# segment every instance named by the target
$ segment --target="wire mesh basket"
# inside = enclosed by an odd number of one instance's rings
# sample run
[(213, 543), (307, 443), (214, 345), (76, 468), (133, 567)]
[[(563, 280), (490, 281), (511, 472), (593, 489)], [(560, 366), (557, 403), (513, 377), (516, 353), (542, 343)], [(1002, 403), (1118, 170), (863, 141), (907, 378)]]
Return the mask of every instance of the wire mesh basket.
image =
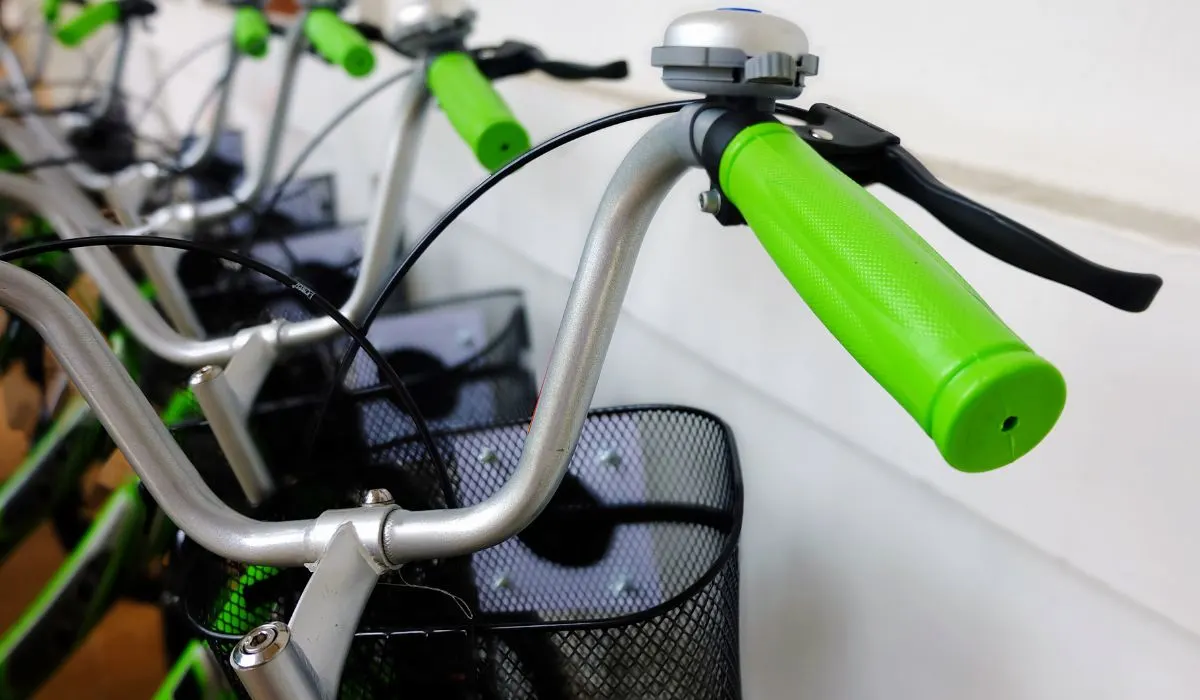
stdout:
[[(546, 510), (519, 536), (468, 557), (413, 563), (382, 577), (367, 606), (347, 660), (339, 697), (356, 700), (382, 697), (490, 699), (611, 698), (739, 698), (737, 544), (741, 520), (741, 482), (735, 448), (728, 427), (710, 414), (683, 407), (637, 407), (594, 411), (586, 421), (567, 476)], [(477, 504), (496, 492), (514, 471), (526, 437), (525, 423), (439, 433), (436, 441), (450, 472), (439, 478), (422, 443), (405, 439), (373, 448), (361, 469), (331, 469), (320, 476), (321, 489), (302, 483), (279, 493), (259, 517), (312, 517), (323, 510), (357, 504), (363, 488), (388, 488), (402, 507), (413, 510)], [(289, 618), (309, 575), (306, 570), (242, 565), (224, 561), (196, 547), (184, 546), (171, 563), (184, 585), (180, 593), (184, 614), (224, 662), (241, 634), (266, 621)]]
[[(378, 318), (367, 335), (386, 359), (396, 369), (430, 428), (443, 430), (519, 419), (530, 415), (536, 398), (536, 384), (524, 358), (529, 342), (523, 298), (518, 290), (503, 290), (443, 300)], [(349, 341), (340, 338), (290, 353), (277, 362), (262, 386), (248, 423), (267, 462), (279, 478), (298, 478), (315, 457), (303, 451), (327, 446), (344, 461), (384, 443), (416, 435), (416, 422), (395, 403), (394, 390), (386, 384), (372, 361), (360, 350), (326, 414), (319, 442), (296, 440), (297, 430), (310, 425)], [(227, 478), (227, 465), (205, 421), (197, 419), (175, 426), (175, 437), (221, 495), (237, 502), (236, 486)], [(271, 307), (283, 317), (308, 314), (290, 295)]]

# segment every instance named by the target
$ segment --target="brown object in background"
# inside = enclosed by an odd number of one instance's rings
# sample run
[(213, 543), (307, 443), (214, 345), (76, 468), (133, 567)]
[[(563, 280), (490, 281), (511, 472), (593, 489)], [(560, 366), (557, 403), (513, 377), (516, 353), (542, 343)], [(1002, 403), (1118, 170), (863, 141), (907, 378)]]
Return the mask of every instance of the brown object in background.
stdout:
[(268, 0), (266, 8), (268, 13), (276, 15), (290, 16), (298, 13), (300, 8), (299, 4), (294, 0)]
[[(34, 696), (36, 700), (64, 700), (68, 699), (115, 700), (151, 698), (165, 677), (167, 669), (163, 652), (162, 621), (159, 610), (151, 605), (123, 601), (116, 604), (48, 683)], [(0, 568), (0, 629), (7, 630), (34, 599), (62, 563), (64, 555), (51, 526), (47, 524), (35, 532)]]
[[(151, 698), (166, 675), (166, 661), (164, 657), (161, 613), (153, 605), (120, 601), (101, 621), (55, 676), (34, 696), (36, 700), (64, 700), (68, 699), (115, 700)], [(0, 565), (0, 630), (7, 631), (51, 579), (66, 557), (49, 522), (35, 532)], [(28, 442), (20, 432), (6, 429), (4, 421), (0, 421), (0, 464), (16, 466), (24, 457)], [(0, 396), (0, 411), (7, 401)]]

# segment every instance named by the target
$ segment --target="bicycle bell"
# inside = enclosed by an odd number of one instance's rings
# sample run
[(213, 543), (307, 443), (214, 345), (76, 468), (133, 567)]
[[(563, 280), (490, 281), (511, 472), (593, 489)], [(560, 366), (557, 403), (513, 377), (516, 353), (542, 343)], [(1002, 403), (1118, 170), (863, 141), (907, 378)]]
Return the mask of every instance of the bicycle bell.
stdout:
[(782, 100), (795, 98), (803, 91), (805, 77), (817, 75), (820, 59), (809, 52), (808, 38), (800, 27), (782, 18), (745, 8), (723, 8), (716, 10), (691, 13), (677, 19), (667, 27), (663, 45), (652, 49), (651, 65), (663, 68), (663, 82), (672, 89), (715, 96), (767, 98)]
[(475, 14), (462, 0), (381, 0), (384, 16), (379, 23), (383, 28), (389, 42), (400, 52), (411, 57), (446, 47), (460, 47), (473, 26)]

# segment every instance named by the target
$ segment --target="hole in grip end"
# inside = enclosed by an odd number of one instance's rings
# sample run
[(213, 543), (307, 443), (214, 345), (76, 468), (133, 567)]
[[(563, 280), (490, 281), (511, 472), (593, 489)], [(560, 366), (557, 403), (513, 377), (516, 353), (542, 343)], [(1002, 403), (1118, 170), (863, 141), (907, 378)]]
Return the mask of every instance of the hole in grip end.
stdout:
[(1062, 375), (1051, 363), (1027, 349), (1018, 347), (977, 358), (959, 368), (939, 391), (931, 407), (927, 431), (950, 466), (965, 472), (985, 472), (1010, 464), (1026, 454), (1039, 444), (1055, 425), (1065, 405), (1066, 387)]

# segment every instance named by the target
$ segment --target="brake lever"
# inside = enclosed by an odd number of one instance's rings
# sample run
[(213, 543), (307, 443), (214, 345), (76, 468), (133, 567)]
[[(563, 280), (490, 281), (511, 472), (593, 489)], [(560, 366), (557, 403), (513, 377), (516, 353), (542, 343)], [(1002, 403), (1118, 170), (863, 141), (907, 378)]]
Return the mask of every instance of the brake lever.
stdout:
[(1036, 276), (1070, 287), (1121, 310), (1140, 313), (1149, 307), (1162, 285), (1162, 279), (1157, 275), (1122, 271), (1100, 265), (1084, 258), (1008, 217), (970, 199), (940, 181), (901, 145), (898, 137), (849, 113), (827, 104), (817, 104), (806, 110), (795, 110), (794, 116), (804, 118), (806, 125), (792, 127), (820, 155), (860, 185), (881, 184), (904, 196), (925, 209), (958, 236), (989, 255)]
[(484, 76), (493, 80), (539, 70), (548, 75), (563, 80), (622, 79), (628, 76), (628, 63), (623, 60), (592, 66), (578, 63), (548, 60), (539, 48), (524, 42), (508, 40), (497, 46), (472, 49), (470, 53)]

